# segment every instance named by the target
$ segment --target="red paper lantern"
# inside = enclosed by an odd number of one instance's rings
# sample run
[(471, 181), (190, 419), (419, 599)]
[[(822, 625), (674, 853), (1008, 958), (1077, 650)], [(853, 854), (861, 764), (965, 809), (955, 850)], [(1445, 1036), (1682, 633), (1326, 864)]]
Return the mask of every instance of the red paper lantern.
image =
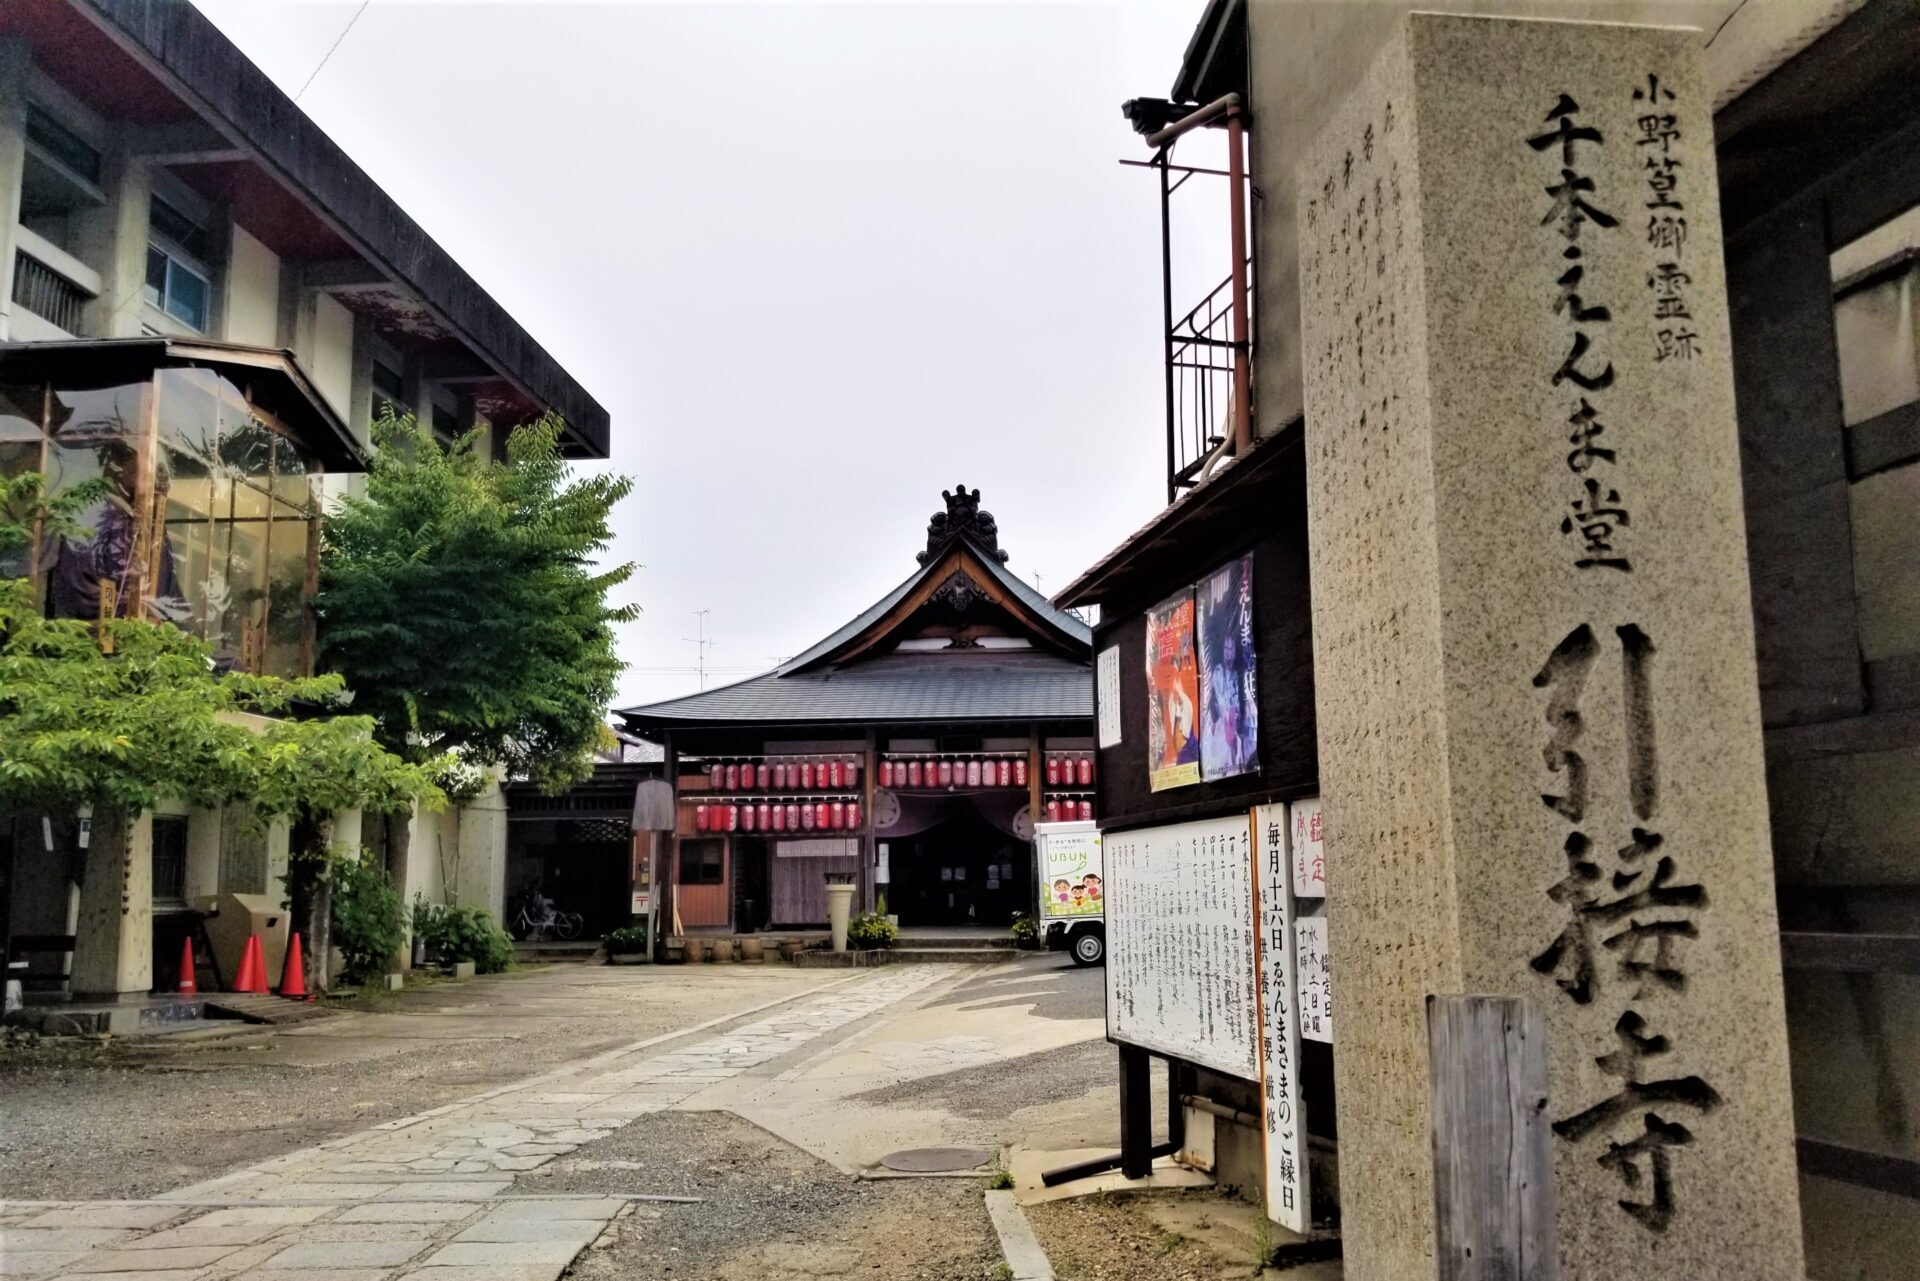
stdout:
[(756, 816), (756, 807), (750, 803), (741, 807), (741, 830), (750, 832), (755, 830)]
[(740, 808), (736, 805), (727, 805), (726, 810), (726, 830), (732, 832), (739, 830), (740, 814)]
[(790, 803), (784, 806), (785, 817), (784, 830), (793, 831), (798, 831), (802, 829), (803, 825), (801, 817), (801, 811), (802, 807), (797, 804)]
[(754, 767), (755, 785), (759, 790), (768, 790), (771, 786), (771, 768), (766, 762), (760, 762)]
[(1002, 759), (994, 766), (997, 776), (997, 784), (1001, 787), (1007, 787), (1012, 785), (1012, 763), (1008, 760)]
[(845, 763), (845, 786), (849, 789), (858, 788), (859, 782), (860, 762), (851, 760)]
[(804, 762), (799, 766), (800, 774), (799, 788), (803, 790), (809, 790), (815, 787), (815, 766), (810, 762)]
[(941, 787), (951, 787), (953, 783), (953, 761), (946, 759), (941, 759), (937, 765), (937, 785)]
[(721, 786), (723, 790), (732, 791), (737, 790), (739, 786), (738, 768), (737, 764), (727, 763), (723, 769)]
[(1028, 786), (1029, 772), (1028, 761), (1026, 757), (1018, 757), (1013, 760), (1013, 781), (1015, 786), (1024, 788)]
[(893, 767), (891, 762), (882, 760), (879, 767), (879, 785), (883, 788), (891, 788), (893, 784)]
[(982, 763), (977, 759), (968, 761), (966, 767), (966, 782), (968, 787), (976, 788), (982, 785)]
[(843, 761), (836, 759), (828, 763), (829, 782), (828, 786), (836, 790), (843, 788), (845, 784), (845, 766)]
[(846, 818), (849, 829), (859, 829), (861, 825), (861, 807), (858, 801), (847, 803)]
[(846, 808), (844, 802), (836, 801), (831, 804), (830, 822), (829, 826), (834, 830), (843, 830), (846, 826)]
[(1045, 804), (1046, 821), (1050, 823), (1061, 821), (1060, 802), (1056, 799), (1049, 799)]
[(824, 830), (828, 829), (830, 825), (830, 808), (827, 802), (823, 801), (817, 803), (815, 807), (815, 825), (817, 829)]
[(714, 790), (721, 790), (724, 785), (724, 766), (718, 763), (714, 763), (709, 767), (708, 772), (710, 787)]
[(1093, 802), (1089, 800), (1082, 800), (1079, 804), (1079, 818), (1083, 821), (1092, 821), (1094, 814)]
[(770, 831), (781, 832), (786, 830), (786, 811), (787, 807), (781, 804), (773, 804), (769, 806), (770, 811)]
[(922, 762), (915, 760), (909, 763), (907, 767), (908, 773), (908, 786), (915, 788), (923, 787), (923, 767)]
[(1059, 786), (1061, 782), (1060, 763), (1058, 757), (1048, 756), (1045, 763), (1045, 781), (1048, 786)]
[(1079, 759), (1077, 769), (1078, 783), (1082, 786), (1090, 786), (1093, 781), (1093, 762), (1091, 757), (1084, 756)]
[(812, 804), (802, 804), (798, 807), (800, 820), (798, 826), (800, 830), (809, 831), (814, 830), (814, 810)]
[(709, 830), (709, 819), (708, 806), (702, 804), (695, 806), (694, 823), (696, 830), (703, 832)]

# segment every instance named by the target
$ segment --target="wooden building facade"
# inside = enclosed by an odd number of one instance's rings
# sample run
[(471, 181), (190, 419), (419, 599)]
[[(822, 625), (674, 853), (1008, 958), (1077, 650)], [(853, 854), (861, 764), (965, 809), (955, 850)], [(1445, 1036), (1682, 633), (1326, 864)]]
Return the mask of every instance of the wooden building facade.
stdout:
[(1097, 774), (1093, 756), (1090, 630), (1007, 569), (993, 516), (979, 508), (979, 493), (962, 487), (945, 494), (945, 509), (933, 516), (915, 571), (857, 618), (773, 671), (725, 687), (617, 712), (628, 730), (663, 744), (675, 799), (675, 826), (660, 877), (664, 928), (732, 931), (820, 927), (826, 920), (828, 878), (855, 880), (862, 908), (884, 907), (905, 926), (1008, 926), (1014, 914), (1034, 910), (1031, 837), (1035, 819), (1093, 817)]

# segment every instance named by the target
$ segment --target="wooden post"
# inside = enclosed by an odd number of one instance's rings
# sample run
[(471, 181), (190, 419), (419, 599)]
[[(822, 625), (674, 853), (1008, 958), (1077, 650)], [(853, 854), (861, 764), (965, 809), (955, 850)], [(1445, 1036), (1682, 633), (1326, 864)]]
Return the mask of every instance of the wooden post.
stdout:
[(1121, 1132), (1121, 1171), (1127, 1179), (1141, 1179), (1150, 1175), (1152, 1164), (1152, 1114), (1149, 1054), (1146, 1050), (1122, 1043), (1118, 1048), (1119, 1056)]
[(1427, 997), (1437, 1270), (1438, 1281), (1556, 1281), (1559, 1275), (1554, 1190), (1547, 1107), (1549, 1071), (1544, 1017), (1536, 1004), (1525, 998), (1469, 995)]

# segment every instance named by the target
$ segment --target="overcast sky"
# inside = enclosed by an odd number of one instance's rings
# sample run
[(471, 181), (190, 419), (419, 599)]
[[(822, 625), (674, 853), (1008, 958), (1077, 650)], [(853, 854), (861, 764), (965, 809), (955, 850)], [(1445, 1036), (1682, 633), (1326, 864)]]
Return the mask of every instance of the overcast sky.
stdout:
[(494, 3), (374, 0), (348, 30), (359, 1), (194, 0), (231, 39), (291, 95), (338, 44), (299, 103), (611, 412), (614, 466), (638, 480), (616, 516), (618, 556), (642, 563), (629, 590), (645, 614), (622, 634), (622, 704), (693, 691), (697, 610), (706, 610), (708, 686), (756, 673), (824, 636), (909, 574), (942, 490), (960, 482), (980, 489), (1018, 574), (1055, 592), (1163, 505), (1164, 467), (1157, 195), (1151, 174), (1115, 163), (1147, 154), (1118, 113), (1125, 97), (1166, 94), (1203, 0), (1035, 4)]

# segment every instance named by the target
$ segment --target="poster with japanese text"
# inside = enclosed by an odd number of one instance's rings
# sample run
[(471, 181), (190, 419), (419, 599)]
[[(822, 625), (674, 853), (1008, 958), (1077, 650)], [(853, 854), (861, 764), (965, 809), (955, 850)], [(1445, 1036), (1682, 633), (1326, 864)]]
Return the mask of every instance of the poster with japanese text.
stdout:
[(1252, 817), (1259, 919), (1257, 951), (1260, 1024), (1262, 1117), (1266, 1170), (1266, 1207), (1269, 1218), (1296, 1233), (1306, 1234), (1310, 1226), (1306, 1131), (1300, 1077), (1300, 1021), (1294, 971), (1293, 923), (1294, 907), (1290, 890), (1289, 807), (1277, 804), (1255, 807)]
[(1247, 1081), (1257, 1081), (1259, 1069), (1251, 841), (1247, 816), (1244, 812), (1226, 818), (1102, 835), (1101, 855), (1106, 875), (1107, 1029), (1113, 1039), (1216, 1069)]
[(1199, 666), (1201, 776), (1208, 782), (1257, 770), (1258, 718), (1254, 655), (1253, 560), (1250, 554), (1236, 560), (1202, 580), (1196, 587), (1196, 632)]
[(1070, 824), (1048, 824), (1036, 833), (1037, 863), (1040, 879), (1040, 904), (1042, 919), (1100, 916), (1104, 909), (1104, 893), (1100, 852), (1101, 836), (1092, 822), (1077, 822)]
[(1147, 739), (1150, 789), (1156, 791), (1199, 783), (1201, 775), (1198, 730), (1198, 672), (1195, 642), (1193, 593), (1187, 589), (1168, 599), (1147, 613), (1145, 649), (1149, 722)]

